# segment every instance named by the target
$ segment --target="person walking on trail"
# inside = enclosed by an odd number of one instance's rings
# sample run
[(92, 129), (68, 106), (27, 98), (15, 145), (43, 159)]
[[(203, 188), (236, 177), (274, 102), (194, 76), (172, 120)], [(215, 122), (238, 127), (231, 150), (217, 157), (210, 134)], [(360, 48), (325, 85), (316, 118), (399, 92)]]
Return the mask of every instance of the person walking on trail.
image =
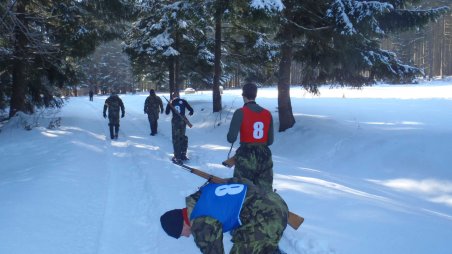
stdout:
[[(184, 134), (186, 134), (186, 124), (183, 118), (187, 110), (189, 111), (189, 115), (192, 116), (194, 112), (193, 108), (189, 104), (186, 100), (179, 98), (175, 93), (172, 100), (167, 104), (165, 112), (167, 116), (172, 111), (172, 121), (171, 119), (172, 127), (172, 139), (174, 154), (172, 161), (177, 164), (181, 164), (184, 160), (185, 161), (189, 160), (187, 156), (188, 142), (188, 137)], [(173, 111), (177, 109), (177, 113)], [(171, 108), (170, 103), (172, 106)]]
[(177, 239), (181, 236), (189, 237), (193, 233), (195, 243), (202, 253), (217, 254), (224, 254), (223, 233), (231, 231), (233, 246), (230, 253), (235, 254), (274, 254), (281, 253), (278, 247), (279, 242), (287, 225), (288, 217), (288, 206), (277, 193), (263, 191), (246, 179), (231, 178), (228, 184), (220, 184), (210, 183), (204, 186), (200, 190), (186, 198), (186, 208), (167, 211), (160, 218), (161, 226), (168, 235)]
[(93, 97), (94, 93), (93, 90), (90, 90), (89, 93), (89, 100), (92, 101), (93, 101)]
[(150, 89), (150, 95), (146, 98), (144, 106), (144, 113), (148, 115), (148, 120), (150, 125), (151, 131), (150, 135), (153, 136), (157, 134), (157, 133), (159, 114), (160, 113), (162, 114), (164, 110), (162, 101), (160, 97), (156, 95), (154, 89)]
[(257, 94), (257, 86), (252, 83), (248, 83), (243, 86), (242, 91), (244, 106), (234, 112), (227, 135), (227, 141), (233, 144), (237, 139), (238, 134), (240, 133), (240, 145), (235, 154), (235, 162), (234, 177), (246, 178), (250, 180), (265, 191), (272, 191), (273, 173), (273, 167), (272, 154), (269, 147), (273, 142), (274, 137), (273, 126), (273, 119), (271, 113), (266, 109), (258, 105), (255, 101)]
[(103, 117), (106, 118), (107, 116), (106, 112), (108, 108), (108, 114), (110, 135), (111, 139), (117, 139), (118, 137), (120, 122), (119, 117), (120, 109), (121, 111), (121, 117), (122, 119), (125, 115), (125, 110), (123, 102), (119, 97), (115, 91), (113, 91), (110, 96), (106, 99), (103, 109)]

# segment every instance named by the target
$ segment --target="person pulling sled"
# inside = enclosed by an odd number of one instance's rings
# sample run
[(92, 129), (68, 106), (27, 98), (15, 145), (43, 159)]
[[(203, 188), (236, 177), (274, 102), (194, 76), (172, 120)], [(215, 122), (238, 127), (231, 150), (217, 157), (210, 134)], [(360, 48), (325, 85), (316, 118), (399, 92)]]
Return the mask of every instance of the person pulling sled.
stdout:
[(173, 97), (171, 101), (169, 101), (164, 97), (168, 102), (165, 112), (167, 116), (172, 111), (172, 118), (171, 122), (172, 126), (172, 139), (174, 154), (172, 161), (177, 164), (181, 164), (185, 161), (189, 160), (187, 156), (188, 142), (188, 137), (184, 134), (186, 134), (186, 126), (188, 123), (191, 128), (191, 125), (187, 119), (185, 115), (187, 109), (191, 117), (193, 115), (194, 111), (187, 101), (178, 97), (177, 94), (173, 94)]

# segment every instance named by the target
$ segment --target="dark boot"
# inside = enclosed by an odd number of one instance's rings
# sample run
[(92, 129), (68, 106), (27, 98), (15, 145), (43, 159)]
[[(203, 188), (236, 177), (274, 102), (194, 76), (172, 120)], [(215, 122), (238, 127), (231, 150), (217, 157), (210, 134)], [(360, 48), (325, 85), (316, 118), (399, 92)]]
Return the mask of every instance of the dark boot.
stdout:
[(172, 159), (172, 161), (174, 164), (181, 165), (183, 164), (183, 161), (182, 160), (178, 158), (173, 156)]
[(189, 161), (189, 159), (186, 155), (186, 153), (182, 153), (181, 158), (182, 161)]

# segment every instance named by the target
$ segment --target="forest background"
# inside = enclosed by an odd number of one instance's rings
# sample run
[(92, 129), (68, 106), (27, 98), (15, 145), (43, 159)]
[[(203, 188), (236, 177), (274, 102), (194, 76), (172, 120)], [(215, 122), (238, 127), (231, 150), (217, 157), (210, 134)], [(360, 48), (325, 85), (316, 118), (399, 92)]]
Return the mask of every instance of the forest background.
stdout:
[(18, 112), (34, 113), (37, 108), (60, 107), (64, 104), (64, 97), (82, 95), (93, 89), (96, 94), (105, 94), (115, 90), (121, 93), (150, 90), (177, 92), (187, 87), (213, 90), (213, 113), (222, 110), (220, 86), (226, 88), (240, 87), (244, 82), (253, 81), (262, 86), (278, 85), (279, 131), (284, 131), (295, 124), (290, 101), (290, 86), (298, 85), (315, 94), (322, 85), (361, 87), (379, 82), (396, 83), (415, 83), (417, 79), (452, 75), (452, 2), (448, 0), (423, 1), (417, 0), (360, 1), (340, 0), (308, 1), (276, 0), (227, 1), (223, 0), (189, 1), (99, 0), (92, 1), (76, 0), (5, 0), (0, 5), (0, 108), (3, 112), (1, 120), (7, 120)]

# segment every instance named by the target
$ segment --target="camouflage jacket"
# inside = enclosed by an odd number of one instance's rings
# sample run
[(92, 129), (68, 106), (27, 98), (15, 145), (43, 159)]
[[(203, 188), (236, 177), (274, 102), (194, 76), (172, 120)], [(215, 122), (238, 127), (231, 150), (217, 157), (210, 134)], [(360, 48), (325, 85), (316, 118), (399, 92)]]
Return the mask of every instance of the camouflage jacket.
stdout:
[(162, 101), (160, 97), (155, 95), (150, 95), (146, 98), (144, 106), (144, 112), (148, 114), (150, 114), (157, 118), (158, 118), (159, 114), (159, 112), (163, 113), (163, 109), (164, 110)]
[[(233, 246), (230, 253), (245, 253), (250, 254), (273, 253), (277, 248), (280, 239), (287, 225), (288, 211), (288, 207), (282, 198), (274, 192), (266, 192), (261, 190), (246, 179), (231, 178), (229, 183), (243, 183), (247, 185), (248, 189), (246, 195), (240, 214), (241, 226), (231, 231)], [(223, 231), (221, 223), (214, 218), (205, 216), (196, 218), (191, 221), (191, 230), (196, 244), (200, 249), (202, 253), (217, 254), (224, 254), (223, 237)], [(199, 191), (185, 198), (189, 217), (202, 193)]]
[(105, 114), (108, 108), (108, 115), (110, 118), (113, 117), (119, 117), (119, 113), (120, 109), (123, 115), (125, 114), (125, 110), (123, 102), (117, 95), (110, 95), (106, 100), (104, 105), (103, 112)]

